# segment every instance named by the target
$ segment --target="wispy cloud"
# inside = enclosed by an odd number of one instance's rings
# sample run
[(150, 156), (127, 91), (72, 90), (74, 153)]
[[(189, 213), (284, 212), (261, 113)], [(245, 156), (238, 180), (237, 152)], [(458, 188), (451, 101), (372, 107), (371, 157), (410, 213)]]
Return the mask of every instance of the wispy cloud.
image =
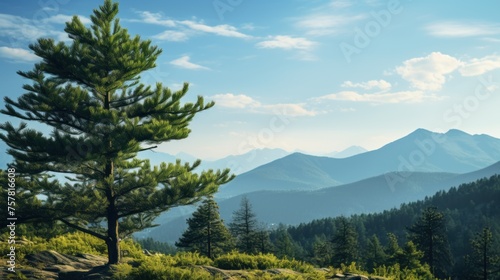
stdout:
[(167, 30), (153, 36), (151, 36), (155, 39), (163, 41), (168, 41), (175, 42), (186, 41), (188, 38), (188, 34), (184, 33), (186, 32), (170, 30)]
[(248, 96), (243, 94), (236, 95), (231, 93), (228, 93), (224, 94), (218, 94), (211, 97), (216, 102), (217, 106), (225, 107), (230, 108), (236, 108), (240, 109), (248, 107), (260, 106), (260, 103)]
[(408, 81), (412, 86), (414, 88), (421, 90), (431, 90), (433, 91), (440, 90), (446, 81), (446, 75), (456, 70), (462, 65), (461, 61), (451, 56), (438, 52), (434, 52), (425, 57), (412, 58), (403, 62), (403, 65), (396, 68), (396, 72), (404, 79)]
[(201, 65), (190, 62), (190, 57), (186, 55), (177, 59), (170, 61), (170, 64), (174, 65), (181, 68), (192, 70), (209, 70), (209, 68)]
[(319, 101), (329, 100), (340, 101), (364, 102), (376, 104), (389, 103), (395, 104), (398, 103), (418, 103), (426, 101), (432, 101), (439, 100), (443, 98), (432, 94), (426, 94), (422, 91), (415, 90), (417, 91), (406, 91), (390, 92), (368, 93), (361, 93), (354, 91), (343, 91), (336, 93), (325, 95), (317, 98), (314, 100)]
[(218, 94), (211, 97), (215, 102), (219, 106), (229, 108), (242, 109), (246, 109), (248, 112), (266, 114), (273, 114), (291, 116), (314, 116), (318, 114), (315, 111), (306, 109), (306, 104), (302, 103), (290, 103), (268, 104), (264, 104), (246, 95), (242, 94), (237, 95), (230, 93), (224, 94)]
[[(64, 24), (67, 22), (73, 21), (72, 20), (73, 16), (61, 14), (58, 14), (53, 16), (45, 18), (42, 22), (59, 24)], [(91, 22), (92, 21), (88, 18), (83, 16), (78, 15), (78, 17), (83, 24), (90, 24)]]
[(169, 27), (172, 27), (176, 26), (175, 21), (170, 19), (163, 19), (163, 16), (159, 13), (154, 13), (147, 11), (140, 11), (138, 12), (137, 12), (141, 18), (140, 20), (136, 19), (129, 20), (129, 21), (134, 22), (140, 22), (144, 23), (157, 25)]
[(345, 81), (341, 86), (341, 87), (348, 88), (360, 88), (368, 90), (373, 89), (388, 90), (391, 88), (391, 84), (388, 82), (384, 80), (370, 80), (370, 81), (358, 83), (354, 83), (351, 81)]
[(128, 21), (158, 25), (171, 28), (176, 28), (176, 30), (168, 30), (154, 36), (156, 38), (166, 40), (170, 39), (172, 34), (174, 39), (168, 41), (182, 41), (187, 39), (189, 35), (208, 33), (213, 34), (218, 36), (240, 38), (247, 39), (253, 37), (238, 31), (237, 27), (225, 24), (212, 26), (206, 24), (201, 21), (165, 19), (161, 13), (155, 13), (147, 11), (136, 12), (139, 15), (140, 19), (133, 19)]
[(251, 36), (245, 34), (238, 31), (237, 28), (227, 24), (212, 26), (208, 25), (198, 22), (187, 20), (182, 21), (177, 22), (188, 27), (193, 30), (204, 32), (226, 37), (246, 38), (250, 38)]
[(321, 36), (340, 33), (346, 30), (346, 26), (348, 26), (354, 22), (358, 21), (366, 17), (362, 15), (355, 15), (351, 16), (327, 13), (327, 14), (319, 13), (321, 14), (312, 14), (301, 18), (296, 21), (295, 25), (299, 28), (305, 30), (307, 35), (314, 36)]
[(491, 55), (481, 58), (475, 58), (468, 61), (458, 70), (462, 76), (478, 76), (490, 71), (500, 68), (500, 55)]
[(308, 50), (312, 48), (316, 43), (305, 38), (299, 37), (294, 37), (282, 35), (276, 36), (270, 36), (268, 40), (262, 41), (256, 44), (257, 47), (262, 48), (267, 48), (271, 49), (276, 48), (288, 50), (294, 49), (303, 50)]
[(59, 23), (63, 17), (64, 18), (68, 17), (64, 15), (56, 15), (48, 19), (37, 21), (18, 16), (6, 14), (0, 14), (0, 35), (11, 39), (11, 47), (25, 46), (28, 43), (30, 43), (41, 37), (51, 37), (63, 41), (69, 40), (67, 34), (56, 30), (53, 26), (54, 23)]
[(489, 35), (500, 34), (500, 24), (494, 23), (477, 22), (459, 21), (443, 21), (441, 22), (432, 23), (426, 26), (426, 29), (430, 35), (438, 37), (473, 37)]
[(17, 62), (35, 62), (40, 60), (40, 58), (31, 52), (27, 50), (19, 48), (12, 48), (3, 46), (1, 47), (0, 48), (0, 56), (8, 59), (9, 60)]

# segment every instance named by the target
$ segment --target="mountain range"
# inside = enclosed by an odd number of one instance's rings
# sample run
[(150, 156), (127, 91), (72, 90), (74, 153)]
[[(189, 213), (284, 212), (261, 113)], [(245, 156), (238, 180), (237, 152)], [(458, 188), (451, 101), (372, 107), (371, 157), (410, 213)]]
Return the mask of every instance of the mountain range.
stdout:
[(467, 173), (483, 168), (500, 160), (500, 140), (487, 135), (471, 135), (458, 130), (451, 130), (446, 133), (437, 133), (422, 129), (419, 129), (404, 137), (375, 150), (359, 154), (346, 158), (336, 158), (313, 156), (299, 153), (295, 153), (256, 168), (238, 176), (232, 181), (220, 188), (217, 198), (226, 198), (255, 191), (268, 190), (292, 191), (301, 190), (313, 190), (350, 183), (389, 172), (436, 172)]
[[(232, 212), (238, 209), (242, 196), (246, 195), (252, 204), (259, 221), (269, 224), (278, 223), (295, 224), (325, 217), (380, 211), (394, 207), (432, 195), (438, 191), (496, 174), (500, 171), (500, 140), (486, 135), (472, 135), (456, 130), (451, 130), (446, 133), (436, 133), (422, 129), (418, 129), (406, 136), (373, 151), (367, 152), (343, 159), (313, 156), (297, 153), (292, 154), (263, 165), (238, 176), (231, 182), (221, 187), (216, 197), (220, 207), (221, 217), (227, 221), (231, 220)], [(156, 221), (161, 225), (149, 231), (147, 235), (159, 240), (174, 242), (186, 227), (185, 219), (190, 216), (189, 211), (185, 211), (184, 216), (169, 217), (167, 212)]]

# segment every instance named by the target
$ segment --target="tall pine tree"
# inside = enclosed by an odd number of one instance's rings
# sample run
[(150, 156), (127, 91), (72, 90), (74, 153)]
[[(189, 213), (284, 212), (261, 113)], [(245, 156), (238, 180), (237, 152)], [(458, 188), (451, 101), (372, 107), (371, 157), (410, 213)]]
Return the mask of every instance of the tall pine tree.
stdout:
[(492, 232), (487, 226), (480, 232), (475, 234), (471, 241), (472, 248), (473, 250), (471, 262), (472, 266), (473, 266), (474, 276), (480, 276), (474, 279), (479, 279), (486, 280), (493, 276), (493, 274), (498, 274), (500, 271), (495, 271), (493, 270), (500, 260), (498, 254), (494, 252), (493, 245), (494, 241)]
[(332, 265), (339, 268), (341, 264), (349, 265), (353, 262), (357, 261), (358, 257), (358, 240), (357, 234), (354, 228), (350, 222), (346, 217), (339, 217), (336, 221), (336, 230), (331, 241), (333, 249), (332, 261)]
[(367, 246), (365, 254), (366, 266), (369, 271), (373, 271), (373, 269), (385, 263), (387, 259), (387, 255), (384, 251), (384, 249), (376, 235), (373, 235), (369, 240)]
[(410, 234), (410, 238), (421, 252), (423, 250), (423, 261), (428, 264), (433, 275), (437, 277), (445, 277), (450, 266), (451, 262), (451, 255), (446, 232), (444, 215), (438, 211), (436, 207), (427, 207), (423, 212), (416, 222), (412, 226), (408, 228)]
[(238, 249), (242, 252), (249, 254), (255, 253), (258, 248), (257, 234), (258, 230), (257, 228), (258, 224), (256, 217), (256, 215), (253, 211), (252, 206), (250, 202), (246, 196), (241, 199), (240, 208), (233, 213), (233, 219), (229, 226), (231, 233), (236, 237)]
[[(17, 119), (45, 124), (51, 132), (36, 130), (25, 122), (16, 127), (9, 122), (0, 125), (5, 134), (0, 134), (0, 138), (10, 147), (8, 153), (15, 158), (13, 165), (21, 182), (27, 182), (16, 187), (21, 196), (28, 193), (33, 202), (30, 206), (17, 212), (19, 222), (35, 222), (55, 220), (68, 226), (100, 238), (107, 244), (109, 264), (119, 263), (120, 258), (119, 239), (136, 231), (152, 226), (152, 220), (161, 213), (175, 206), (194, 203), (203, 196), (214, 193), (220, 184), (230, 181), (229, 170), (201, 172), (192, 172), (201, 162), (183, 164), (179, 161), (152, 167), (148, 161), (135, 158), (139, 152), (151, 149), (160, 143), (187, 138), (190, 132), (188, 125), (196, 114), (213, 106), (213, 102), (206, 103), (201, 96), (193, 103), (181, 104), (181, 99), (187, 94), (188, 84), (175, 93), (158, 82), (154, 87), (140, 84), (140, 73), (155, 67), (155, 61), (162, 51), (147, 40), (142, 40), (139, 36), (131, 37), (117, 19), (118, 5), (110, 0), (105, 0), (104, 4), (91, 15), (92, 24), (88, 28), (76, 16), (66, 24), (65, 31), (71, 39), (70, 43), (56, 42), (52, 39), (40, 39), (29, 47), (42, 60), (30, 71), (18, 71), (19, 75), (31, 81), (22, 88), (26, 91), (17, 101), (5, 97), (6, 107), (0, 112)], [(57, 173), (69, 176), (64, 181), (51, 179), (49, 175)]]
[(209, 197), (202, 203), (188, 220), (188, 228), (176, 243), (176, 246), (182, 248), (187, 248), (188, 250), (195, 251), (210, 258), (214, 258), (218, 254), (228, 251), (232, 248), (232, 237), (229, 231), (225, 226), (219, 215), (218, 206), (212, 197)]

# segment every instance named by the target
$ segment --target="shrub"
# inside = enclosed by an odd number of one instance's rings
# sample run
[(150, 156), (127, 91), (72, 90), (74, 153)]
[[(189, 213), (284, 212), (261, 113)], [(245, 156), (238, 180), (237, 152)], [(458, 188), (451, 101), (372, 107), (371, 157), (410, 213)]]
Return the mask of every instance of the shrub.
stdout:
[(223, 269), (234, 270), (257, 269), (258, 267), (257, 259), (253, 256), (242, 253), (234, 252), (233, 252), (220, 256), (214, 260), (214, 265), (219, 268)]
[(60, 253), (74, 255), (79, 253), (83, 253), (99, 255), (107, 255), (107, 249), (106, 245), (104, 241), (98, 238), (88, 234), (80, 232), (76, 232), (57, 236), (57, 237), (50, 239), (47, 245), (47, 249), (54, 250)]
[(139, 243), (138, 243), (132, 239), (128, 238), (129, 239), (122, 240), (120, 243), (120, 248), (122, 252), (126, 250), (129, 254), (125, 256), (137, 259), (141, 259), (145, 257), (145, 256), (141, 247)]
[(179, 252), (173, 256), (169, 255), (162, 255), (164, 260), (170, 263), (174, 266), (179, 266), (200, 265), (212, 265), (213, 261), (209, 258), (205, 256), (200, 255), (198, 252)]
[(306, 273), (310, 273), (315, 272), (315, 270), (314, 266), (308, 263), (302, 262), (304, 261), (299, 261), (294, 259), (290, 260), (285, 258), (285, 259), (280, 260), (278, 264), (277, 263), (277, 267), (283, 268), (287, 268), (298, 272)]
[(120, 263), (111, 266), (111, 270), (113, 274), (112, 279), (115, 280), (128, 280), (133, 269), (133, 268), (130, 264), (126, 263)]
[[(185, 256), (178, 256), (177, 259), (170, 256), (160, 255), (153, 256), (142, 258), (138, 267), (134, 268), (128, 264), (119, 264), (113, 267), (113, 279), (118, 280), (141, 280), (145, 279), (152, 280), (168, 280), (172, 279), (181, 280), (193, 280), (216, 279), (223, 279), (221, 278), (215, 278), (208, 272), (200, 268), (192, 266), (186, 267), (180, 267), (172, 265), (180, 265), (187, 261), (189, 258)], [(203, 260), (197, 255), (191, 255), (190, 257), (199, 261)]]

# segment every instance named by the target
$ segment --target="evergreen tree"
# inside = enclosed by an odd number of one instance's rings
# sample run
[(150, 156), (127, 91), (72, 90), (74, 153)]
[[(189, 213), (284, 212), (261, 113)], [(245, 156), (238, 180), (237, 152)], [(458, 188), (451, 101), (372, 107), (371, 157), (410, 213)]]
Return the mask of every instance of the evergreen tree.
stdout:
[(341, 217), (337, 219), (336, 230), (331, 241), (333, 249), (332, 265), (339, 268), (342, 263), (348, 265), (353, 262), (357, 261), (358, 255), (358, 247), (357, 234), (350, 222), (346, 217)]
[(315, 263), (322, 267), (328, 266), (330, 263), (332, 259), (332, 250), (331, 245), (326, 239), (322, 238), (320, 238), (316, 236), (314, 241), (313, 244), (313, 259)]
[(398, 240), (395, 234), (391, 233), (387, 234), (388, 241), (386, 246), (385, 247), (385, 251), (387, 258), (387, 264), (389, 265), (393, 265), (399, 262), (398, 257), (401, 254), (402, 250), (398, 244)]
[(449, 246), (446, 234), (444, 215), (438, 211), (436, 207), (429, 207), (424, 210), (422, 214), (418, 219), (408, 230), (410, 234), (410, 238), (415, 244), (419, 250), (423, 251), (423, 261), (428, 264), (433, 275), (441, 278), (446, 276), (447, 269), (450, 265), (451, 259), (451, 254), (449, 250)]
[(209, 197), (201, 204), (193, 214), (192, 217), (187, 220), (188, 228), (183, 234), (175, 245), (181, 248), (186, 248), (191, 251), (196, 251), (210, 258), (213, 258), (219, 254), (229, 251), (232, 247), (232, 237), (220, 217), (217, 204), (212, 197)]
[(398, 253), (398, 254), (397, 258), (401, 268), (407, 268), (411, 270), (415, 270), (423, 268), (422, 267), (421, 260), (423, 256), (423, 252), (418, 250), (416, 246), (412, 241), (408, 241)]
[(282, 224), (281, 223), (275, 233), (274, 244), (275, 251), (275, 255), (280, 258), (288, 257), (292, 259), (295, 255), (295, 246), (292, 238), (285, 225)]
[(249, 254), (254, 254), (257, 250), (257, 230), (258, 222), (254, 213), (250, 202), (246, 196), (241, 199), (240, 208), (233, 213), (233, 219), (229, 226), (231, 233), (235, 236), (237, 248), (242, 252)]
[(367, 246), (366, 257), (365, 255), (366, 261), (366, 267), (369, 271), (373, 271), (373, 269), (381, 265), (385, 264), (387, 260), (387, 256), (382, 245), (381, 244), (377, 236), (373, 235), (369, 240)]
[(488, 227), (484, 227), (482, 231), (476, 234), (471, 241), (472, 248), (473, 250), (471, 263), (474, 269), (474, 276), (478, 275), (477, 279), (488, 280), (492, 275), (492, 270), (499, 261), (498, 255), (493, 252), (493, 235), (491, 231)]
[[(202, 196), (214, 193), (220, 184), (230, 181), (229, 171), (191, 172), (200, 164), (199, 160), (192, 164), (177, 162), (151, 167), (148, 161), (135, 158), (139, 152), (151, 149), (163, 142), (187, 138), (190, 132), (188, 125), (196, 114), (213, 106), (213, 102), (206, 103), (201, 96), (193, 103), (181, 104), (181, 100), (187, 93), (189, 85), (174, 93), (160, 83), (153, 87), (140, 84), (140, 73), (155, 67), (155, 62), (161, 51), (148, 40), (144, 41), (138, 36), (131, 38), (126, 29), (122, 28), (117, 17), (119, 4), (106, 0), (104, 4), (91, 15), (92, 26), (86, 27), (76, 16), (66, 24), (65, 32), (69, 35), (70, 43), (41, 38), (29, 47), (42, 60), (30, 71), (18, 71), (19, 75), (31, 81), (22, 88), (27, 92), (16, 101), (5, 96), (5, 108), (0, 113), (28, 122), (15, 127), (9, 122), (0, 125), (5, 134), (0, 134), (0, 138), (10, 147), (8, 152), (15, 160), (11, 166), (15, 167), (19, 180), (17, 190), (19, 194), (28, 196), (32, 201), (31, 205), (16, 212), (19, 222), (45, 222), (56, 220), (74, 229), (90, 234), (103, 240), (107, 244), (109, 264), (114, 264), (120, 261), (119, 239), (150, 226), (154, 218), (171, 207), (194, 203)], [(50, 134), (27, 127), (35, 121), (52, 130)], [(51, 174), (63, 174), (69, 177), (63, 181), (50, 179)]]
[(270, 241), (270, 235), (268, 230), (266, 230), (262, 225), (255, 233), (255, 242), (256, 242), (255, 246), (258, 252), (261, 253), (268, 253), (273, 251), (273, 246), (271, 242)]

